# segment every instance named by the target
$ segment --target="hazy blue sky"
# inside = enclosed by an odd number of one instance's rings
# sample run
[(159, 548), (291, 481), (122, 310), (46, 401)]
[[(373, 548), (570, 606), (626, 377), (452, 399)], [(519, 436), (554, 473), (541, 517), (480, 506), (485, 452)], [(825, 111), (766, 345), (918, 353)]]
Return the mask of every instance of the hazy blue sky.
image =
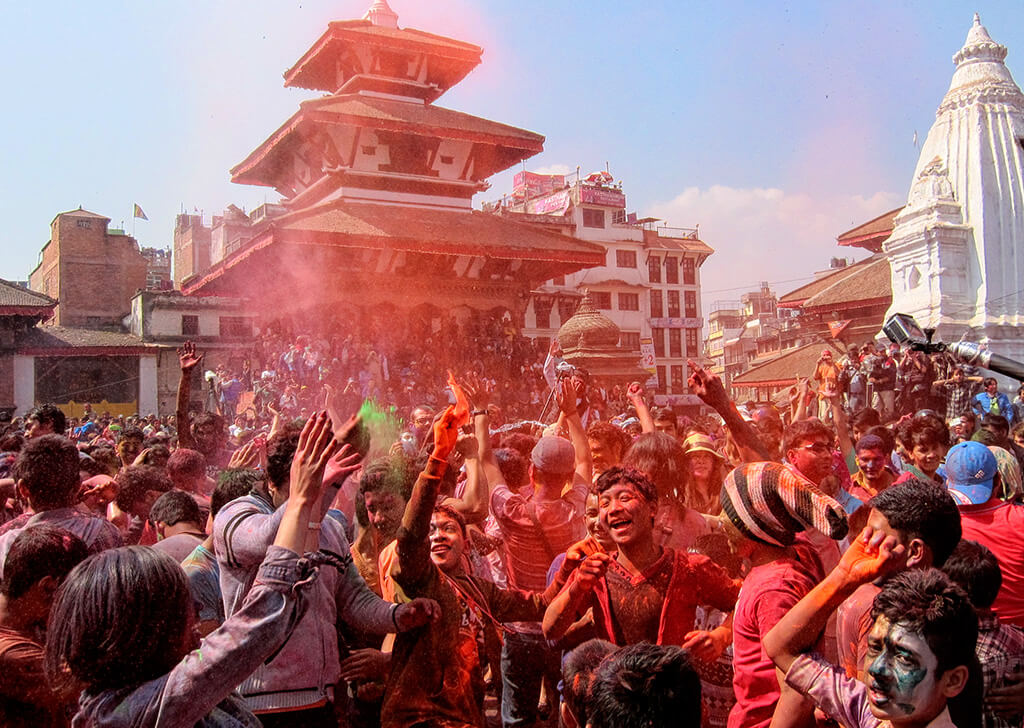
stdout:
[[(401, 24), (483, 45), (485, 62), (438, 104), (546, 134), (545, 151), (527, 163), (532, 170), (601, 169), (607, 161), (626, 187), (629, 208), (683, 226), (701, 225), (702, 238), (718, 251), (703, 267), (705, 311), (715, 299), (730, 299), (762, 279), (785, 291), (844, 251), (833, 243), (838, 233), (904, 202), (918, 153), (911, 142), (915, 131), (924, 139), (953, 72), (951, 56), (961, 47), (976, 10), (994, 39), (1009, 47), (1008, 67), (1024, 82), (1024, 27), (1020, 22), (1020, 2), (731, 2), (703, 3), (618, 0), (391, 0)], [(200, 207), (209, 216), (231, 203), (248, 208), (277, 198), (273, 190), (232, 185), (227, 174), (313, 93), (282, 88), (282, 75), (323, 31), (328, 20), (361, 17), (371, 0), (245, 0), (110, 2), (0, 0), (0, 24), (6, 31), (0, 54), (7, 100), (0, 121), (0, 167), (3, 177), (0, 277), (23, 280), (34, 266), (55, 214), (81, 205), (131, 229), (132, 202), (139, 202), (151, 220), (135, 227), (142, 246), (171, 246), (175, 213)], [(492, 191), (477, 196), (477, 204), (509, 190), (510, 172), (494, 178)]]

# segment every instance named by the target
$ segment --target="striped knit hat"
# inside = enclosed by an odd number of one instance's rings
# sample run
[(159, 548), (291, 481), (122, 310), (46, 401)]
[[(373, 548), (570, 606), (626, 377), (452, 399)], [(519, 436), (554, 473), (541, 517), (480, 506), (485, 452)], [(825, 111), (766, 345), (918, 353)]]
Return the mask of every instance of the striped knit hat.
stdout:
[(845, 512), (838, 502), (823, 493), (811, 482), (794, 470), (776, 462), (758, 462), (743, 465), (729, 473), (723, 483), (720, 498), (723, 509), (733, 524), (746, 536), (758, 542), (776, 546), (785, 546), (793, 543), (796, 533), (811, 526), (836, 541), (847, 535), (849, 528)]

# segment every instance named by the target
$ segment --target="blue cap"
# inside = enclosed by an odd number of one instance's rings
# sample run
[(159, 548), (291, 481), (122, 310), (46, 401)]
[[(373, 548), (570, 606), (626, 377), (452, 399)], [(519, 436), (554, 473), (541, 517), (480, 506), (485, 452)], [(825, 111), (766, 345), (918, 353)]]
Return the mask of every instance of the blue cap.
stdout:
[(957, 444), (949, 450), (946, 457), (945, 470), (947, 488), (958, 505), (974, 505), (986, 503), (992, 497), (994, 477), (998, 471), (998, 462), (988, 447), (979, 442), (968, 441)]

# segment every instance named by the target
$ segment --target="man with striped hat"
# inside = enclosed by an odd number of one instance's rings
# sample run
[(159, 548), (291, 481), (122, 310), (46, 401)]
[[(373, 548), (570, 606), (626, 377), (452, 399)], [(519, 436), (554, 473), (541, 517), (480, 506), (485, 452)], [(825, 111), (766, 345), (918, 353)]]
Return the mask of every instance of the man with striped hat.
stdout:
[(814, 705), (790, 688), (780, 692), (774, 666), (761, 644), (762, 638), (783, 615), (824, 577), (825, 571), (815, 550), (799, 533), (811, 528), (833, 539), (841, 539), (848, 533), (848, 525), (843, 508), (795, 470), (773, 462), (747, 463), (728, 474), (723, 484), (720, 498), (723, 510), (719, 520), (733, 550), (749, 567), (736, 606), (733, 625), (734, 673), (733, 685), (737, 701), (729, 717), (728, 728), (767, 728), (775, 714), (786, 718), (789, 725), (799, 725), (803, 719), (810, 721)]

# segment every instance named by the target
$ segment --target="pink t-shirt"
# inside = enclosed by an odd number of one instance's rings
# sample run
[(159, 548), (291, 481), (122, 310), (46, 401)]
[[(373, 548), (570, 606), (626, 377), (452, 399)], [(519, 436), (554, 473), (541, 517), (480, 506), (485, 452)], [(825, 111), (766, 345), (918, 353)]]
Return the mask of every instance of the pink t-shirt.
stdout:
[(728, 728), (765, 728), (770, 724), (780, 692), (774, 664), (763, 649), (761, 639), (786, 613), (825, 576), (816, 555), (809, 546), (798, 544), (793, 547), (793, 556), (754, 567), (743, 582), (734, 614), (733, 661), (734, 674), (733, 685), (737, 701), (729, 715)]
[(992, 498), (988, 503), (976, 506), (960, 506), (962, 533), (962, 538), (978, 542), (992, 551), (998, 561), (1002, 574), (1002, 585), (992, 608), (1002, 622), (1024, 627), (1024, 540), (1021, 536), (1024, 531), (1024, 506)]

